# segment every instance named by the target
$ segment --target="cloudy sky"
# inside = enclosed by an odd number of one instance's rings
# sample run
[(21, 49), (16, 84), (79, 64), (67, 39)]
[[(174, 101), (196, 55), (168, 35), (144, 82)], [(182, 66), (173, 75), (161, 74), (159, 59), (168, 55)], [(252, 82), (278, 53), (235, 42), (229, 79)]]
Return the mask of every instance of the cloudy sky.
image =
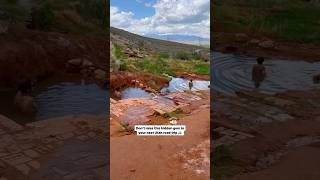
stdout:
[(110, 3), (111, 4), (110, 9), (111, 26), (123, 29), (141, 35), (149, 34), (172, 35), (193, 35), (205, 38), (209, 38), (210, 34), (210, 0), (111, 0)]

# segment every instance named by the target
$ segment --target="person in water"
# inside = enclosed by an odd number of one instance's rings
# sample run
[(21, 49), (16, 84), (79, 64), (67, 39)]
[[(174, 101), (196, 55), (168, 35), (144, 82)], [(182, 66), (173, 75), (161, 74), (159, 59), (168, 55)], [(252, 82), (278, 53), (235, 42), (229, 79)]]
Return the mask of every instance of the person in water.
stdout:
[(31, 80), (29, 79), (25, 79), (21, 80), (18, 84), (18, 91), (19, 91), (23, 94), (27, 94), (31, 92), (32, 88), (33, 85)]
[(193, 86), (193, 82), (192, 78), (189, 82), (189, 86), (190, 92)]
[(118, 86), (115, 90), (115, 95), (117, 98), (121, 98), (121, 94), (120, 89)]
[(263, 66), (264, 58), (262, 57), (258, 57), (257, 60), (257, 64), (254, 65), (252, 69), (252, 79), (254, 82), (255, 88), (258, 88), (263, 80), (265, 79), (266, 73), (264, 65)]

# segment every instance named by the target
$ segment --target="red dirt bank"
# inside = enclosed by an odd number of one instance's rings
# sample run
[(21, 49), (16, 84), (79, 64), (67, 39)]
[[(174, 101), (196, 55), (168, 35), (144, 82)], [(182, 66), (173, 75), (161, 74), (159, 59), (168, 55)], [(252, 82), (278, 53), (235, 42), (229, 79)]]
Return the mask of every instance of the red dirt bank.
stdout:
[(218, 32), (214, 32), (213, 42), (212, 46), (214, 51), (238, 54), (252, 56), (262, 56), (270, 58), (280, 58), (294, 60), (302, 60), (310, 62), (315, 62), (320, 61), (320, 44), (305, 43), (297, 42), (287, 42), (278, 40), (274, 40), (271, 38), (274, 43), (274, 48), (262, 48), (255, 44), (250, 44), (250, 41), (255, 40), (266, 41), (271, 40), (263, 36), (251, 36), (248, 34), (246, 34), (247, 37), (242, 39), (238, 38), (238, 42), (236, 36), (244, 33), (232, 33)]
[(107, 59), (108, 55), (108, 44), (104, 37), (100, 38), (87, 36), (82, 36), (67, 34), (49, 32), (45, 32), (26, 30), (10, 30), (9, 32), (0, 35), (0, 87), (5, 88), (14, 88), (19, 80), (24, 77), (36, 80), (40, 80), (46, 78), (54, 73), (64, 71), (66, 62), (71, 59), (76, 58), (81, 58), (85, 57), (101, 68), (107, 70), (108, 63)]

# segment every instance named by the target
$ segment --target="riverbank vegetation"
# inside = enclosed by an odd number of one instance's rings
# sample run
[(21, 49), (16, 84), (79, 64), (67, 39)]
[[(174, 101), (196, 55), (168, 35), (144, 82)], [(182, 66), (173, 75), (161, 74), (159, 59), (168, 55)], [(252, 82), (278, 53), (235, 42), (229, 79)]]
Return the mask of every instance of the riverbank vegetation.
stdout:
[(161, 52), (150, 52), (140, 51), (136, 54), (140, 54), (136, 57), (129, 57), (125, 52), (125, 47), (122, 46), (116, 43), (112, 43), (111, 60), (111, 67), (112, 71), (120, 71), (141, 72), (150, 73), (156, 76), (171, 76), (175, 77), (179, 75), (186, 74), (195, 74), (209, 76), (210, 72), (210, 64), (207, 59), (202, 57), (202, 55), (196, 53), (192, 53), (185, 51), (180, 51), (174, 54), (172, 54)]
[(312, 0), (307, 1), (305, 0), (251, 0), (247, 1), (241, 0), (218, 0), (211, 3), (211, 12), (213, 12), (212, 24), (214, 32), (224, 32), (237, 33), (242, 32), (258, 36), (265, 36), (285, 41), (313, 43), (320, 43), (320, 23), (319, 19), (320, 15), (320, 2)]

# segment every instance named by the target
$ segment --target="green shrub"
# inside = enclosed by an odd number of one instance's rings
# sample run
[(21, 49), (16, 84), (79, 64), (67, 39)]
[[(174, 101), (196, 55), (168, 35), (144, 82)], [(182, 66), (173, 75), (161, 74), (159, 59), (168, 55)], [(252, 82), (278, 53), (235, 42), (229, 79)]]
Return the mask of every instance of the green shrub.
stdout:
[(164, 112), (164, 117), (167, 118), (171, 118), (172, 117), (172, 113), (170, 112), (166, 112), (165, 114)]
[(138, 43), (138, 47), (139, 51), (142, 51), (144, 48), (144, 41), (139, 41)]
[(135, 66), (141, 71), (148, 72), (154, 74), (162, 75), (164, 73), (170, 73), (170, 67), (167, 61), (166, 61), (161, 58), (159, 58), (155, 60), (147, 59), (142, 59), (135, 62)]
[(123, 126), (125, 130), (129, 130), (129, 124), (127, 123), (122, 123), (122, 127)]
[(160, 52), (158, 55), (159, 57), (165, 59), (167, 59), (171, 56), (169, 54), (164, 52)]
[(193, 67), (193, 71), (196, 73), (203, 75), (210, 75), (210, 64), (208, 63), (201, 63), (203, 64), (198, 64)]
[(157, 89), (160, 87), (154, 82), (156, 81), (151, 80), (147, 82), (147, 85), (153, 89)]
[(178, 52), (177, 52), (175, 57), (178, 59), (185, 60), (189, 60), (191, 58), (191, 54), (185, 51), (180, 51)]
[(167, 72), (168, 68), (169, 70), (169, 65), (166, 61), (161, 58), (158, 58), (155, 62), (155, 69), (156, 73), (161, 74), (165, 72)]
[(200, 53), (193, 53), (192, 56), (193, 59), (198, 60), (202, 59), (202, 57)]
[(55, 20), (55, 15), (52, 6), (48, 3), (43, 3), (40, 7), (36, 8), (34, 8), (31, 15), (33, 20), (32, 19), (33, 26), (35, 26), (37, 28), (44, 29), (42, 30), (47, 30), (54, 24)]
[(121, 46), (115, 43), (113, 43), (115, 50), (115, 57), (119, 59), (123, 59), (128, 57), (123, 51)]
[(121, 71), (125, 71), (128, 70), (128, 67), (126, 62), (122, 62), (120, 65), (120, 66), (119, 70)]
[(165, 73), (172, 77), (176, 77), (178, 75), (173, 71), (169, 70), (166, 72)]

